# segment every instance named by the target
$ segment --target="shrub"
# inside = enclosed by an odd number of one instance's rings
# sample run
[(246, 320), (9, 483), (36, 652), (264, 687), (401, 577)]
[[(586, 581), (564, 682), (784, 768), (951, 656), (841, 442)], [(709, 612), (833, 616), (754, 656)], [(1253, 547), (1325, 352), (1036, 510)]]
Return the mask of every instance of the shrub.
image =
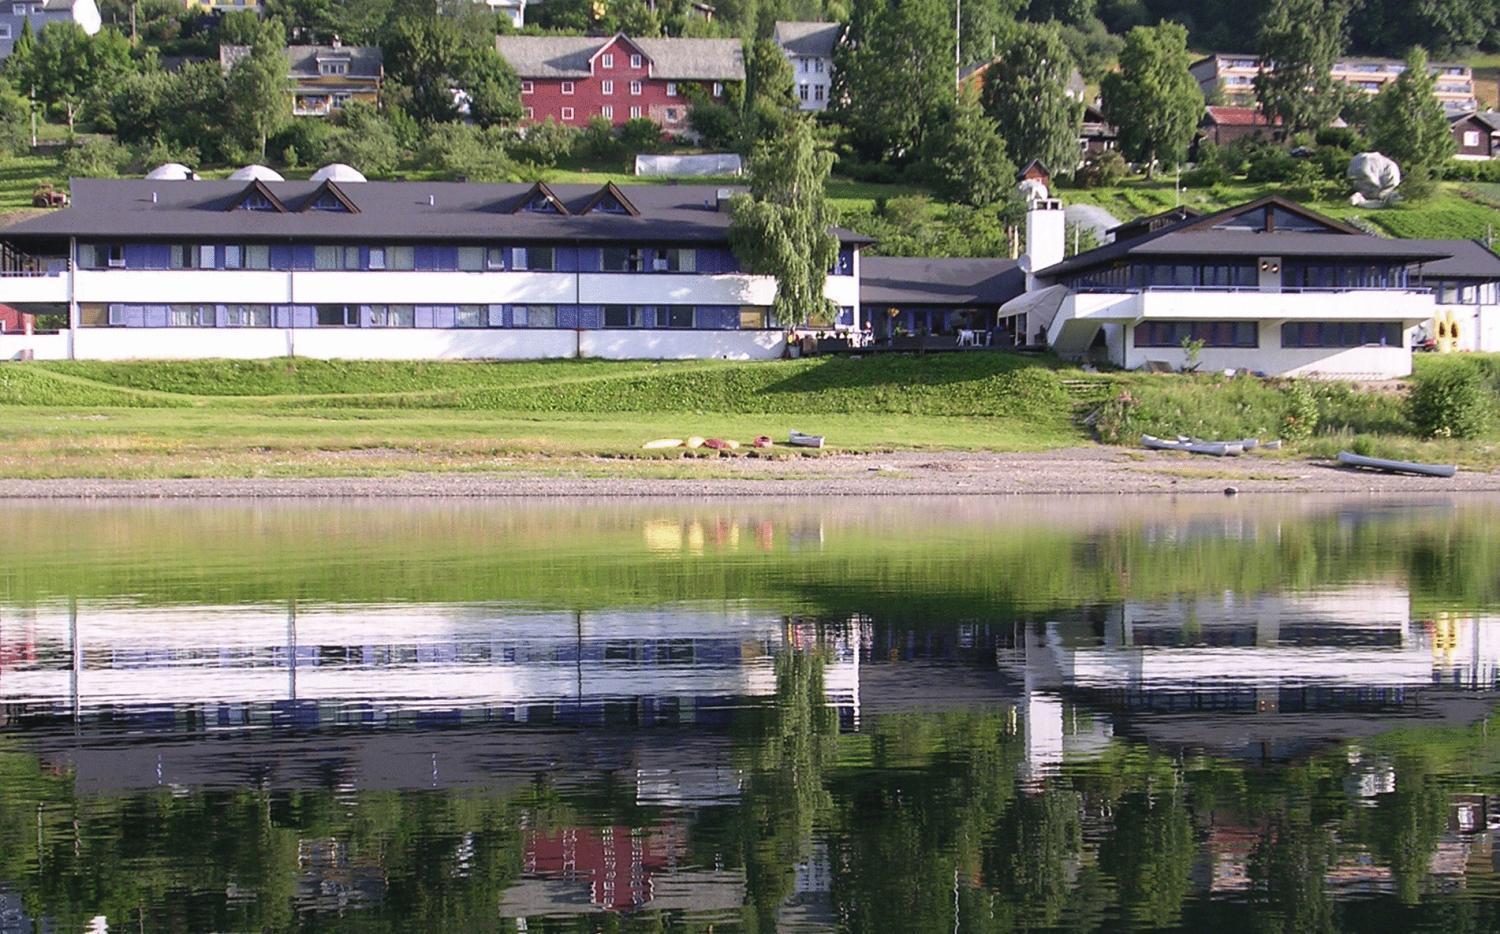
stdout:
[(109, 139), (95, 139), (66, 150), (62, 160), (63, 173), (69, 177), (87, 177), (110, 178), (117, 177), (128, 166), (132, 154), (123, 146)]
[(327, 120), (317, 119), (294, 119), (267, 141), (268, 152), (283, 153), (288, 149), (294, 149), (299, 163), (316, 166), (325, 163), (326, 149), (330, 138), (333, 134), (333, 128)]
[(713, 149), (721, 149), (731, 147), (734, 143), (738, 129), (738, 117), (728, 106), (709, 100), (694, 102), (688, 113), (688, 124), (692, 131), (697, 134), (704, 146)]
[(513, 148), (517, 157), (537, 165), (552, 166), (572, 153), (578, 135), (577, 131), (557, 123), (549, 117), (545, 122), (527, 127)]
[(1466, 362), (1455, 362), (1428, 369), (1419, 375), (1414, 388), (1407, 399), (1407, 415), (1419, 433), (1429, 437), (1473, 438), (1482, 435), (1488, 425), (1490, 410), (1496, 402), (1493, 395), (1487, 390), (1483, 373)]
[(1108, 150), (1089, 158), (1075, 176), (1075, 183), (1081, 188), (1110, 187), (1118, 184), (1128, 175), (1129, 167), (1121, 154), (1114, 150)]
[(1190, 188), (1199, 189), (1211, 188), (1225, 183), (1230, 180), (1229, 172), (1223, 165), (1216, 162), (1202, 163), (1182, 174), (1181, 182)]
[(1276, 147), (1266, 147), (1256, 152), (1250, 157), (1246, 172), (1247, 181), (1257, 183), (1286, 181), (1297, 172), (1300, 163), (1288, 153)]
[(627, 154), (650, 153), (659, 151), (662, 147), (662, 128), (652, 120), (643, 117), (629, 119), (620, 129), (620, 141)]
[(1311, 387), (1303, 381), (1295, 380), (1287, 385), (1283, 392), (1284, 406), (1280, 429), (1280, 437), (1291, 444), (1308, 440), (1316, 429), (1319, 422), (1319, 408), (1317, 398)]

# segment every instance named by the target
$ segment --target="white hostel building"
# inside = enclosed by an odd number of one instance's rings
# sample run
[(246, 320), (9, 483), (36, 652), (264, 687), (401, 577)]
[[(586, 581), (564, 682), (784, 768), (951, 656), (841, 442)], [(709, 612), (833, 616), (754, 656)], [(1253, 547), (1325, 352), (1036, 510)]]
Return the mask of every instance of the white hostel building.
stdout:
[(1027, 216), (1026, 292), (1002, 305), (999, 320), (1028, 344), (1045, 344), (1067, 359), (1096, 359), (1135, 370), (1157, 362), (1177, 369), (1188, 361), (1184, 341), (1202, 342), (1199, 361), (1204, 370), (1243, 369), (1267, 375), (1376, 379), (1403, 377), (1412, 371), (1412, 342), (1454, 303), (1470, 302), (1458, 311), (1475, 350), (1500, 318), (1495, 285), (1500, 282), (1500, 259), (1469, 241), (1400, 240), (1375, 237), (1276, 195), (1207, 215), (1175, 214), (1126, 225), (1111, 243), (1064, 260), (1064, 220), (1059, 201), (1036, 201)]
[[(785, 335), (768, 316), (776, 282), (743, 271), (729, 247), (728, 189), (686, 185), (615, 186), (336, 181), (202, 181), (74, 179), (72, 207), (10, 227), (0, 238), (0, 303), (57, 323), (56, 333), (0, 333), (0, 358), (81, 359), (260, 358), (288, 356), (361, 359), (711, 358), (749, 359), (781, 356)], [(836, 230), (842, 244), (824, 292), (838, 311), (823, 327), (853, 329), (859, 301), (859, 251), (868, 239)]]

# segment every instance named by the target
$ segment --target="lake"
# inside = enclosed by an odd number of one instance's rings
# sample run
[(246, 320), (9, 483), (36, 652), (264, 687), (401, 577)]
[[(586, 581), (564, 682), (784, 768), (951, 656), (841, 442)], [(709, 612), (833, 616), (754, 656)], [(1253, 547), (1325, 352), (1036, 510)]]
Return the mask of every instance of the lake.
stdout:
[(0, 931), (538, 931), (1483, 930), (1500, 924), (1500, 498), (1305, 497), (618, 501), (354, 501), (6, 503), (0, 530)]

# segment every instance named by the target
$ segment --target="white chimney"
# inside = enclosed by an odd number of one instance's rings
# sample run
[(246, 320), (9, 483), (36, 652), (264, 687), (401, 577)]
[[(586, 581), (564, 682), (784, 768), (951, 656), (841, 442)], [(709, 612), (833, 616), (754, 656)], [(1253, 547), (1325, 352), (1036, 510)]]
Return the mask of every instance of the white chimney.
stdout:
[(1058, 199), (1038, 199), (1030, 202), (1026, 217), (1026, 245), (1022, 266), (1026, 274), (1026, 291), (1033, 291), (1036, 287), (1034, 272), (1045, 269), (1062, 261), (1065, 255), (1066, 224), (1062, 202)]

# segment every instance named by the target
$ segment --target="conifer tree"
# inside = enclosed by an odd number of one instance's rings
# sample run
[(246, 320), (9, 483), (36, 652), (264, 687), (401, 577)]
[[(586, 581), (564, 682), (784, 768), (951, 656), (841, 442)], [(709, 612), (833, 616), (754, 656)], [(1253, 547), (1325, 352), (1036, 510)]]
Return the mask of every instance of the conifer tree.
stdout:
[(1396, 161), (1407, 177), (1431, 176), (1455, 153), (1456, 147), (1444, 109), (1434, 95), (1435, 80), (1429, 72), (1427, 52), (1419, 47), (1411, 50), (1405, 61), (1405, 70), (1379, 93), (1374, 100), (1370, 129), (1372, 141), (1378, 150)]

